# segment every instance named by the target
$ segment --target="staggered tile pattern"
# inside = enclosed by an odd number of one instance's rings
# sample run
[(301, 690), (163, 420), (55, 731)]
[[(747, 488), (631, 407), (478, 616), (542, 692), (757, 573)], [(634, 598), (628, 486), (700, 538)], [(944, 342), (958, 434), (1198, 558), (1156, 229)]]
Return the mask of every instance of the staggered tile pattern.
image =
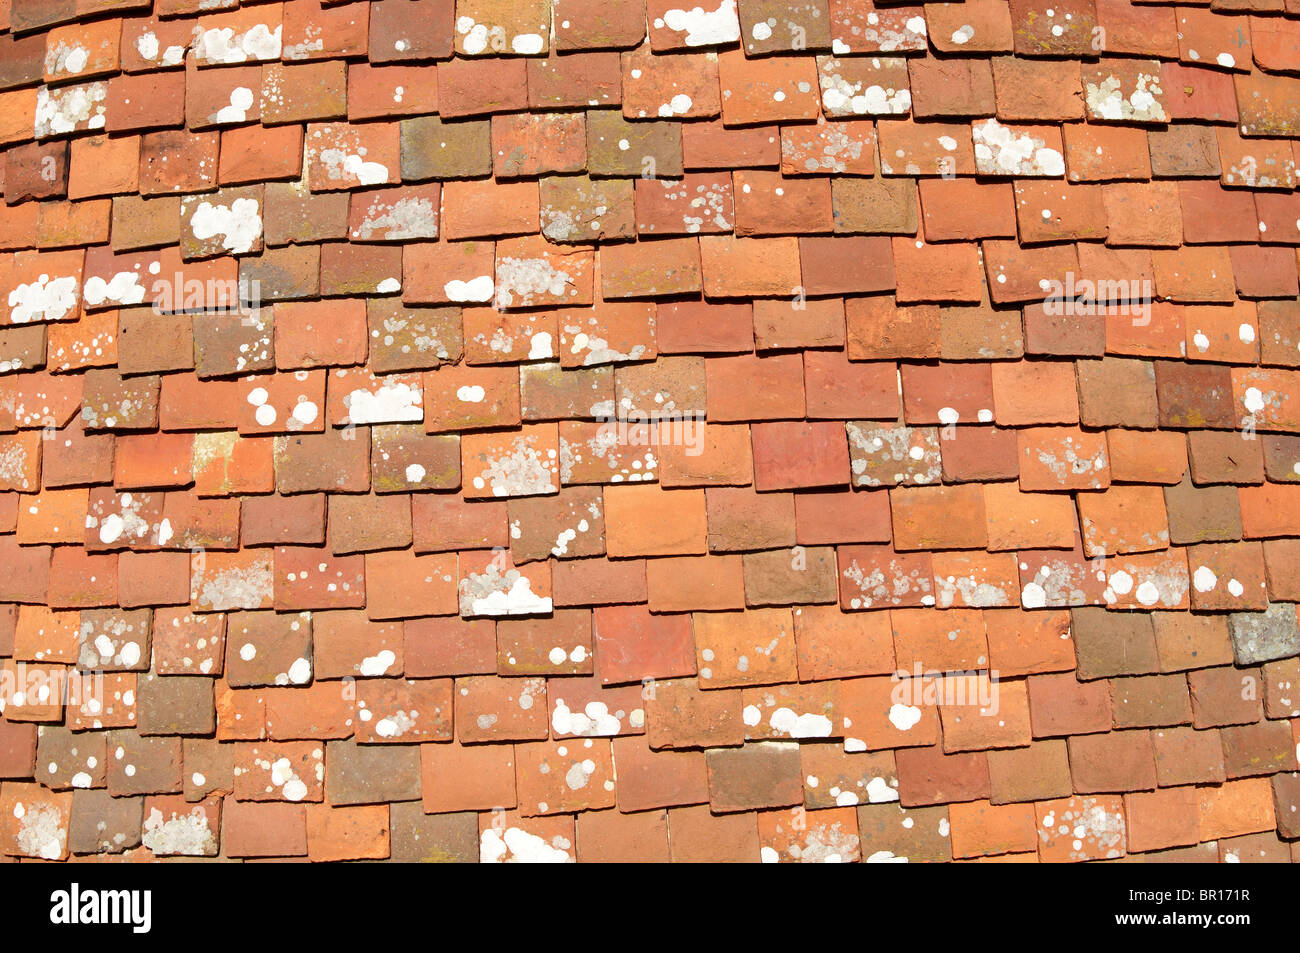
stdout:
[(851, 0), (396, 0), (3, 0), (0, 41), (0, 276), (0, 851), (8, 860), (151, 860), (162, 857), (531, 861), (1290, 860), (1300, 836), (1300, 306), (1297, 302), (1300, 1), (1129, 2), (1118, 0), (975, 0), (907, 6)]

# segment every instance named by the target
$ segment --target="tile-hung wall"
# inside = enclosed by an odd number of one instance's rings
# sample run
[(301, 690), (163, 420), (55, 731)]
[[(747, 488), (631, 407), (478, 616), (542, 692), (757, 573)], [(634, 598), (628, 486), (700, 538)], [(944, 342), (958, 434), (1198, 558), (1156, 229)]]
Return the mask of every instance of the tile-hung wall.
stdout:
[(7, 860), (170, 857), (504, 861), (882, 861), (1296, 858), (1300, 808), (1300, 306), (1297, 302), (1300, 1), (1236, 0), (1197, 6), (1105, 0), (978, 0), (910, 5), (843, 0), (379, 0), (375, 1), (11, 0), (0, 5), (0, 567), (0, 851)]

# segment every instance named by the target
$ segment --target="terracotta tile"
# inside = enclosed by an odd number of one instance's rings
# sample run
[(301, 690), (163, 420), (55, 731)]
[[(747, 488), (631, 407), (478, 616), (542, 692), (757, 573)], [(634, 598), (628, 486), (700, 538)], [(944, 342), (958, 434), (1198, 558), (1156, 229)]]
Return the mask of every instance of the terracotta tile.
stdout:
[(353, 126), (326, 123), (309, 126), (305, 139), (306, 158), (310, 185), (314, 190), (349, 189), (364, 185), (376, 185), (396, 181), (399, 170), (400, 152), (397, 128), (391, 125), (373, 126)]
[(698, 671), (702, 684), (711, 687), (726, 687), (777, 682), (793, 675), (796, 669), (794, 632), (789, 610), (755, 609), (739, 614), (724, 616), (697, 614), (694, 619)]
[(716, 121), (685, 124), (682, 132), (684, 168), (695, 169), (757, 167), (777, 167), (780, 163), (780, 136), (762, 127), (727, 127)]
[(632, 47), (640, 43), (647, 35), (644, 3), (635, 2), (611, 8), (586, 0), (558, 0), (553, 7), (553, 22), (555, 26), (555, 43), (558, 50), (582, 50), (611, 47)]
[(615, 863), (637, 862), (644, 863), (665, 863), (669, 861), (667, 811), (648, 811), (628, 816), (612, 810), (584, 812), (578, 817), (577, 830), (580, 862)]
[(900, 786), (900, 802), (904, 807), (924, 806), (932, 804), (955, 803), (987, 799), (989, 792), (987, 758), (983, 751), (946, 755), (936, 746), (899, 749), (897, 755)]
[(8, 783), (4, 792), (3, 803), (5, 809), (4, 853), (8, 855), (54, 860), (64, 860), (68, 853), (69, 824), (73, 798), (71, 793), (57, 794), (43, 791), (38, 784)]
[(527, 741), (547, 737), (546, 679), (501, 679), (493, 675), (475, 675), (456, 680), (455, 693), (457, 735), (462, 745), (483, 741)]
[(530, 61), (517, 58), (488, 58), (478, 59), (457, 57), (440, 65), (438, 69), (439, 111), (443, 117), (450, 118), (487, 116), (493, 113), (523, 111), (528, 101), (526, 87)]
[(626, 180), (596, 180), (582, 175), (543, 177), (539, 183), (541, 226), (542, 234), (554, 242), (574, 243), (602, 239), (613, 240), (632, 237), (636, 228), (634, 204), (634, 184)]
[(603, 293), (607, 299), (648, 298), (695, 294), (701, 291), (701, 260), (699, 246), (694, 238), (679, 238), (637, 243), (633, 246), (602, 246), (599, 257)]
[(224, 820), (225, 852), (232, 857), (305, 857), (308, 851), (306, 814), (303, 806), (288, 804), (263, 804), (237, 801), (228, 804)]
[[(1217, 731), (1193, 731), (1187, 728), (1178, 728), (1166, 731), (1158, 731), (1153, 734), (1156, 750), (1158, 771), (1161, 785), (1182, 785), (1192, 779), (1222, 783), (1224, 779), (1223, 756)], [(1148, 820), (1144, 811), (1135, 809), (1146, 807), (1154, 797), (1167, 803), (1174, 801), (1173, 807), (1179, 812), (1169, 816), (1181, 824), (1185, 833), (1180, 835), (1198, 839), (1196, 816), (1199, 812), (1196, 792), (1190, 787), (1177, 787), (1145, 795), (1144, 799), (1133, 799), (1130, 810), (1136, 810), (1135, 820)], [(1189, 819), (1183, 813), (1189, 794), (1191, 805), (1190, 830), (1186, 829)]]
[(721, 45), (736, 42), (740, 37), (741, 27), (734, 4), (724, 3), (712, 17), (694, 18), (686, 11), (674, 8), (668, 0), (648, 0), (645, 6), (649, 27), (649, 36), (654, 50), (671, 50), (691, 47)]
[(597, 51), (593, 52), (574, 52), (546, 58), (531, 58), (521, 64), (527, 84), (527, 101), (530, 108), (586, 108), (592, 105), (618, 105), (621, 95), (621, 76), (619, 55), (613, 52)]
[(1200, 835), (1203, 840), (1209, 838), (1223, 838), (1272, 828), (1276, 822), (1269, 784), (1263, 779), (1255, 778), (1228, 782), (1220, 786), (1203, 788), (1198, 791), (1200, 803)]
[[(420, 0), (413, 4), (392, 2), (374, 4), (370, 12), (367, 52), (371, 62), (382, 62), (429, 58), (444, 59), (451, 55), (451, 42), (454, 14), (454, 3), (449, 0)], [(416, 29), (427, 25), (429, 29)]]
[(846, 53), (911, 51), (925, 48), (926, 24), (920, 7), (895, 7), (885, 8), (872, 4), (859, 6), (836, 0), (830, 4), (832, 44), (836, 51)]
[(663, 121), (631, 122), (612, 110), (593, 110), (587, 114), (587, 168), (592, 175), (611, 176), (676, 177), (682, 174), (682, 152), (680, 127), (674, 123)]
[(817, 61), (822, 109), (829, 119), (868, 115), (906, 115), (910, 110), (912, 96), (908, 84), (907, 61), (900, 57), (841, 58), (834, 56), (820, 56)]
[(626, 118), (671, 117), (708, 118), (718, 116), (721, 108), (717, 72), (717, 54), (712, 52), (667, 56), (656, 56), (643, 47), (635, 51), (623, 53), (621, 57), (623, 76), (623, 113)]
[(479, 863), (575, 863), (575, 821), (572, 815), (545, 817), (524, 817), (513, 811), (495, 811), (490, 814), (479, 813)]
[(820, 120), (815, 126), (790, 126), (781, 128), (781, 173), (788, 176), (836, 174), (847, 173), (870, 175), (875, 172), (875, 129), (873, 124), (867, 121), (833, 123)]
[(946, 862), (952, 859), (950, 840), (951, 829), (946, 807), (923, 807), (906, 809), (894, 804), (859, 806), (858, 817), (863, 853), (867, 862), (883, 863), (894, 862)]
[[(719, 53), (718, 61), (722, 98), (722, 119), (727, 126), (815, 119), (820, 111), (816, 90), (818, 86), (815, 64), (803, 57), (771, 57), (760, 60), (748, 60), (739, 50)], [(738, 96), (739, 90), (745, 90), (745, 97)]]
[(805, 812), (800, 807), (789, 811), (764, 811), (759, 813), (760, 854), (763, 862), (831, 863), (854, 862), (860, 859), (860, 844), (857, 832), (857, 815), (851, 807)]
[(1039, 855), (1046, 862), (1072, 862), (1123, 857), (1127, 849), (1126, 800), (1118, 797), (1097, 797), (1076, 796), (1035, 804)]
[[(913, 114), (918, 117), (951, 117), (992, 114), (995, 110), (993, 70), (987, 62), (974, 59), (959, 59), (935, 60), (912, 58), (908, 62)], [(963, 90), (960, 95), (948, 95), (951, 90)]]
[(446, 813), (455, 811), (509, 809), (516, 806), (515, 775), (512, 746), (494, 746), (422, 745), (420, 771), (423, 795), (423, 806), (428, 813)]

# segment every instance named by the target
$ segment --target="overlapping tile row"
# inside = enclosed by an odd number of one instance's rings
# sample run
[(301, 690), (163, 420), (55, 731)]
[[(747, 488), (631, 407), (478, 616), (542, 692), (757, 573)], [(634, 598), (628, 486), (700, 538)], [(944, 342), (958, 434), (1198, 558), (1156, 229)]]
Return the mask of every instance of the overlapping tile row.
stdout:
[(7, 0), (1, 4), (0, 411), (0, 851), (8, 860), (311, 859), (594, 861), (1294, 860), (1300, 835), (1300, 304), (1297, 300), (1300, 2), (1217, 0), (1197, 5), (1096, 0), (992, 0), (904, 5), (841, 0), (381, 0), (369, 1)]

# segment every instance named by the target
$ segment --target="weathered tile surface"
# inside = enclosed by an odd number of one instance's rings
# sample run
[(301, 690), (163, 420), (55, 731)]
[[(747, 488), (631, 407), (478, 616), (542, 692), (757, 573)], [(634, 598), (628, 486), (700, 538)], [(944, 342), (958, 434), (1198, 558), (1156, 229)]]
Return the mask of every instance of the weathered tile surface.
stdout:
[(663, 0), (367, 0), (14, 2), (0, 23), (0, 849), (4, 859), (157, 858), (566, 862), (664, 859), (789, 862), (1286, 858), (1297, 828), (1296, 720), (1300, 707), (1300, 199), (1300, 5), (1273, 0), (1180, 6), (1095, 0), (888, 4), (831, 0), (715, 0), (693, 8)]

